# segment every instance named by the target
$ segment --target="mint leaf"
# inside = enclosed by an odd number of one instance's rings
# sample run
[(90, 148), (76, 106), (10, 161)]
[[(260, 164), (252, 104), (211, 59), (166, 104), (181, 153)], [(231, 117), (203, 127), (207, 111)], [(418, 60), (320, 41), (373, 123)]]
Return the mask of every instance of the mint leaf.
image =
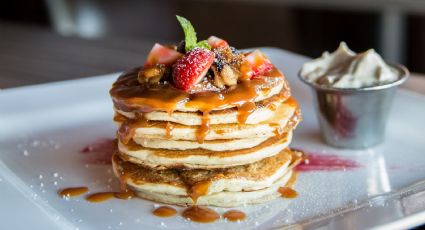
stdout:
[(200, 41), (198, 44), (195, 30), (190, 21), (183, 17), (176, 15), (176, 17), (180, 24), (183, 29), (185, 36), (185, 47), (186, 53), (194, 48), (199, 47), (204, 48), (210, 50), (211, 48), (208, 44), (206, 40)]
[(201, 41), (197, 43), (197, 47), (200, 47), (206, 49), (211, 50), (211, 46), (208, 44), (207, 40), (202, 40), (204, 41)]
[(190, 21), (183, 17), (176, 15), (178, 21), (183, 29), (185, 36), (185, 50), (188, 51), (196, 47), (197, 37), (196, 38), (196, 33)]

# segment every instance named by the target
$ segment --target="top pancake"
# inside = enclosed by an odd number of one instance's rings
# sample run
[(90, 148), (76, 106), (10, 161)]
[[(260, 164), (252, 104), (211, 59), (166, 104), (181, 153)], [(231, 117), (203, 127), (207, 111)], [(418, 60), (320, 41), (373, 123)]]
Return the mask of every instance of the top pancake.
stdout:
[[(276, 112), (276, 108), (281, 106), (282, 102), (289, 106), (296, 105), (296, 101), (293, 98), (286, 94), (279, 94), (255, 103), (254, 106), (253, 111), (245, 114), (246, 120), (242, 123), (247, 124), (257, 124), (273, 117)], [(186, 112), (176, 111), (172, 113), (161, 111), (153, 111), (142, 114), (146, 120), (157, 121), (166, 121), (186, 125), (201, 125), (203, 114), (199, 112)], [(230, 108), (228, 109), (211, 111), (208, 115), (209, 120), (209, 124), (213, 125), (216, 124), (223, 124), (240, 123), (242, 114), (238, 111), (238, 108)], [(115, 120), (125, 120), (125, 118), (134, 119), (140, 115), (135, 112), (127, 112), (114, 108), (117, 116), (125, 116), (122, 118), (116, 117)]]
[(191, 94), (175, 88), (170, 84), (144, 85), (139, 83), (137, 79), (138, 72), (140, 67), (120, 76), (111, 88), (110, 92), (115, 108), (120, 111), (125, 112), (141, 112), (164, 111), (170, 113), (176, 111), (189, 112), (223, 110), (240, 106), (247, 102), (258, 102), (279, 94), (287, 96), (290, 94), (290, 90), (283, 74), (277, 68), (273, 68), (270, 72), (258, 78), (239, 83), (235, 86), (219, 92), (211, 91), (200, 92)]

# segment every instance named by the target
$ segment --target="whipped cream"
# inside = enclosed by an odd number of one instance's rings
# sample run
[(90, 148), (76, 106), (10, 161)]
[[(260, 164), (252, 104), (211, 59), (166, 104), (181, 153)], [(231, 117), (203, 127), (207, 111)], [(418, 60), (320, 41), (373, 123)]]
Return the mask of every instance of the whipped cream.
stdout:
[(359, 88), (384, 84), (396, 81), (400, 76), (400, 72), (396, 69), (386, 64), (383, 60), (381, 56), (372, 49), (370, 49), (362, 53), (356, 53), (349, 49), (345, 42), (341, 42), (337, 50), (332, 53), (324, 52), (321, 57), (318, 58), (304, 64), (300, 74), (306, 81), (321, 85), (331, 86), (337, 88)]

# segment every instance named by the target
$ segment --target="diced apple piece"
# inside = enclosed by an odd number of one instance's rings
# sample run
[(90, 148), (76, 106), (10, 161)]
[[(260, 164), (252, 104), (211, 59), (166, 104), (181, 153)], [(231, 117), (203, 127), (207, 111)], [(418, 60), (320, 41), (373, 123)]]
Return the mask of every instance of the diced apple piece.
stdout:
[(175, 50), (165, 46), (156, 43), (152, 48), (150, 52), (144, 65), (146, 67), (155, 66), (153, 65), (159, 64), (163, 64), (167, 66), (169, 66), (173, 64), (177, 61), (177, 59), (181, 58), (184, 55)]
[(215, 36), (210, 36), (207, 40), (208, 44), (210, 45), (212, 49), (220, 47), (224, 47), (229, 46), (227, 42), (224, 40)]
[(273, 67), (272, 63), (271, 62), (261, 51), (257, 50), (255, 50), (246, 56), (242, 64), (241, 63), (241, 68), (242, 78), (245, 79), (249, 79), (256, 78), (270, 71)]

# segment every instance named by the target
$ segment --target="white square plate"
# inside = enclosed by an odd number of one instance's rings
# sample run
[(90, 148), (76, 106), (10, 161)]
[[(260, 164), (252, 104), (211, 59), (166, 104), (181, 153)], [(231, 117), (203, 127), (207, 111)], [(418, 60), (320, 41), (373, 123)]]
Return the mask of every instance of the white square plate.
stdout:
[[(191, 223), (178, 216), (170, 218), (157, 218), (150, 213), (154, 206), (153, 202), (137, 199), (129, 201), (113, 200), (96, 204), (86, 202), (84, 196), (65, 200), (56, 195), (59, 188), (75, 186), (88, 186), (91, 192), (116, 190), (118, 185), (112, 174), (110, 165), (97, 163), (94, 155), (80, 153), (82, 148), (99, 140), (113, 138), (116, 128), (112, 121), (112, 106), (108, 91), (117, 74), (49, 84), (3, 90), (0, 94), (0, 213), (3, 229), (27, 228), (31, 227), (85, 229), (195, 229), (200, 227), (222, 229), (276, 228), (298, 223), (306, 227), (317, 227), (321, 224), (330, 228), (364, 228), (399, 223), (413, 215), (422, 213), (425, 207), (422, 199), (413, 199), (418, 202), (403, 202), (404, 207), (392, 206), (387, 201), (399, 195), (397, 191), (425, 178), (425, 97), (399, 89), (389, 118), (386, 142), (376, 148), (360, 151), (335, 149), (321, 143), (316, 117), (313, 111), (310, 90), (297, 79), (296, 74), (307, 58), (274, 48), (262, 48), (263, 52), (285, 73), (292, 87), (293, 93), (301, 105), (303, 121), (296, 130), (292, 146), (322, 156), (334, 155), (355, 163), (357, 167), (334, 170), (320, 166), (314, 170), (301, 172), (296, 187), (300, 197), (290, 200), (281, 199), (265, 204), (237, 208), (248, 213), (248, 219), (240, 223), (229, 223), (222, 219), (214, 224)], [(425, 221), (421, 216), (416, 215), (414, 219), (399, 226), (407, 227)], [(372, 198), (383, 194), (381, 203)], [(386, 207), (383, 213), (378, 206)], [(217, 209), (220, 213), (226, 209)], [(370, 204), (365, 208), (364, 203)]]

